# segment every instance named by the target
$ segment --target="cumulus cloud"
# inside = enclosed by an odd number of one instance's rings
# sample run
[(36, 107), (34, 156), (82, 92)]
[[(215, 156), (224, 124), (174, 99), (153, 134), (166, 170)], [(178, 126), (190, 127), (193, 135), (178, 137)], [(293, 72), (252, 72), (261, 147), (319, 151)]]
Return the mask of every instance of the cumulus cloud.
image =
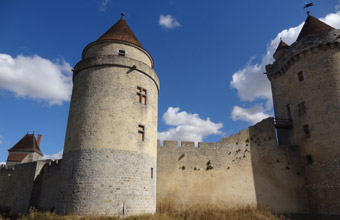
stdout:
[[(232, 81), (230, 83), (230, 87), (236, 89), (239, 97), (242, 101), (250, 102), (261, 99), (265, 101), (259, 108), (260, 103), (251, 108), (247, 109), (235, 106), (232, 112), (232, 120), (241, 120), (253, 123), (260, 121), (247, 116), (246, 112), (253, 114), (255, 110), (259, 110), (262, 109), (262, 116), (271, 114), (267, 113), (272, 109), (272, 96), (270, 83), (265, 74), (264, 75), (266, 65), (274, 62), (273, 55), (281, 39), (289, 45), (295, 42), (303, 26), (304, 22), (299, 25), (282, 31), (272, 40), (268, 43), (266, 53), (262, 56), (261, 63), (252, 63), (255, 57), (251, 57), (247, 65), (243, 68), (235, 72), (232, 77)], [(335, 13), (329, 14), (322, 18), (320, 20), (336, 28), (340, 28), (340, 11)], [(238, 117), (235, 115), (241, 115)], [(265, 108), (262, 106), (265, 105)]]
[(55, 154), (49, 155), (44, 155), (42, 159), (51, 159), (56, 160), (57, 159), (61, 159), (63, 154), (63, 150), (61, 150), (61, 151)]
[(98, 7), (98, 10), (102, 12), (105, 12), (107, 9), (108, 4), (111, 3), (111, 0), (101, 0)]
[(267, 101), (266, 105), (269, 109), (272, 105), (272, 95), (271, 90), (270, 83), (265, 74), (264, 75), (266, 65), (274, 62), (273, 55), (279, 43), (281, 38), (288, 44), (292, 44), (296, 39), (304, 23), (302, 23), (296, 27), (286, 29), (282, 31), (267, 45), (267, 49), (266, 54), (262, 56), (261, 64), (253, 64), (254, 57), (251, 58), (246, 67), (235, 72), (232, 77), (232, 81), (230, 83), (231, 88), (236, 88), (238, 95), (242, 101), (253, 101), (257, 99), (263, 99)]
[[(320, 19), (320, 20), (337, 29), (340, 29), (340, 11), (335, 12), (337, 13), (332, 13), (325, 16), (325, 17)], [(337, 10), (339, 10), (340, 8), (340, 2), (339, 0), (338, 6), (337, 4), (338, 8)]]
[(63, 60), (57, 60), (54, 62), (36, 55), (32, 56), (27, 56), (19, 55), (15, 58), (7, 54), (0, 54), (0, 88), (14, 93), (18, 97), (25, 97), (37, 100), (45, 101), (50, 105), (60, 105), (65, 101), (69, 101), (72, 90), (72, 73), (70, 64)]
[(240, 120), (254, 124), (266, 118), (270, 117), (270, 115), (265, 113), (262, 105), (256, 105), (250, 108), (243, 108), (235, 105), (232, 111), (231, 116), (234, 121), (236, 120)]
[(175, 18), (170, 15), (160, 15), (159, 22), (160, 25), (165, 28), (169, 29), (173, 29), (177, 27), (180, 27), (181, 25)]
[(175, 127), (170, 128), (166, 131), (162, 132), (158, 132), (158, 139), (162, 141), (165, 140), (188, 141), (195, 141), (197, 146), (197, 142), (202, 142), (203, 138), (209, 135), (214, 134), (223, 134), (219, 129), (223, 128), (223, 123), (215, 123), (210, 120), (210, 118), (205, 119), (201, 119), (198, 114), (193, 114), (182, 111), (181, 112), (179, 108), (169, 107), (166, 113), (164, 113), (162, 118), (165, 124), (171, 126)]

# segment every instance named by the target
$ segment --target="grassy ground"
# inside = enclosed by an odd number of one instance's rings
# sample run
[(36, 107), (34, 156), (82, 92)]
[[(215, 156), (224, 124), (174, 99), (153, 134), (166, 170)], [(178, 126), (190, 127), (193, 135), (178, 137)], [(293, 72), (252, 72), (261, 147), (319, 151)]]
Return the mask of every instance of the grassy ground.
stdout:
[(167, 204), (161, 204), (157, 206), (157, 214), (153, 215), (149, 215), (133, 216), (125, 218), (105, 217), (79, 217), (74, 215), (64, 216), (60, 216), (50, 212), (38, 212), (37, 210), (33, 209), (30, 210), (29, 214), (19, 217), (14, 218), (10, 218), (5, 216), (4, 215), (0, 216), (0, 220), (16, 219), (25, 220), (93, 220), (124, 220), (191, 220), (288, 220), (283, 217), (278, 217), (272, 214), (268, 209), (262, 208), (251, 208), (229, 209), (224, 209), (213, 207), (200, 206), (196, 206), (188, 208), (180, 208)]

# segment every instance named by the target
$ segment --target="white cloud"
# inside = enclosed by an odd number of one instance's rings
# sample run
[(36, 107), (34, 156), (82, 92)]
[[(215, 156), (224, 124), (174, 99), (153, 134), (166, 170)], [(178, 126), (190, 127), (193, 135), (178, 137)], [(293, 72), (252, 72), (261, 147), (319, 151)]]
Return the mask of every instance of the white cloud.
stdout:
[(337, 12), (340, 8), (340, 0), (339, 0), (336, 6), (335, 5), (335, 9)]
[(70, 64), (63, 60), (58, 60), (54, 62), (36, 55), (32, 56), (33, 57), (20, 55), (14, 58), (7, 54), (0, 54), (0, 89), (4, 89), (14, 93), (18, 97), (27, 97), (36, 100), (47, 101), (50, 106), (55, 104), (60, 105), (65, 101), (69, 101), (72, 90), (72, 73)]
[[(246, 67), (235, 72), (232, 77), (232, 81), (230, 83), (231, 88), (235, 88), (237, 91), (237, 93), (241, 100), (251, 102), (255, 100), (262, 99), (266, 100), (266, 106), (264, 109), (261, 105), (262, 111), (262, 116), (269, 115), (268, 112), (272, 107), (272, 95), (271, 90), (270, 83), (265, 74), (263, 74), (265, 71), (265, 66), (268, 64), (273, 63), (274, 60), (273, 55), (280, 41), (280, 38), (289, 45), (295, 42), (299, 34), (304, 23), (304, 22), (297, 26), (287, 29), (286, 29), (277, 34), (275, 38), (268, 43), (267, 47), (266, 52), (263, 56), (260, 64), (257, 63), (253, 64), (254, 57), (251, 58)], [(259, 121), (247, 116), (250, 116), (245, 112), (252, 112), (256, 109), (261, 109), (255, 106), (247, 110), (239, 107), (235, 106), (232, 112), (232, 116), (233, 120), (242, 120), (254, 123), (254, 121)], [(326, 17), (319, 19), (335, 28), (340, 28), (340, 11), (335, 13), (324, 16)], [(236, 117), (236, 113), (244, 116), (240, 116)]]
[(243, 101), (253, 101), (257, 99), (265, 99), (267, 103), (266, 106), (268, 108), (272, 107), (272, 95), (271, 90), (270, 83), (265, 74), (264, 75), (266, 65), (274, 62), (273, 55), (279, 43), (281, 38), (288, 44), (292, 44), (296, 39), (303, 25), (303, 23), (295, 27), (287, 29), (280, 32), (267, 46), (267, 50), (266, 54), (262, 56), (262, 60), (261, 64), (252, 64), (253, 57), (251, 58), (246, 67), (235, 72), (232, 77), (232, 81), (230, 82), (230, 86), (236, 89), (239, 97)]
[(44, 155), (42, 159), (51, 159), (56, 160), (57, 159), (61, 159), (63, 154), (63, 150), (61, 150), (61, 151), (55, 154), (49, 155)]
[(98, 9), (99, 11), (104, 12), (107, 10), (107, 6), (110, 2), (111, 4), (111, 0), (101, 0), (100, 5), (99, 3)]
[(159, 24), (163, 27), (168, 29), (172, 29), (178, 27), (182, 26), (181, 25), (175, 18), (170, 15), (160, 15), (159, 22)]
[(231, 116), (234, 121), (236, 120), (240, 120), (254, 124), (266, 118), (270, 117), (270, 115), (266, 113), (264, 113), (264, 109), (263, 109), (262, 105), (256, 105), (252, 107), (247, 109), (248, 108), (243, 108), (235, 105), (232, 111)]
[(6, 163), (4, 162), (0, 162), (0, 167), (2, 165), (6, 165)]
[(188, 141), (195, 141), (197, 146), (197, 142), (202, 142), (203, 138), (209, 135), (214, 134), (223, 134), (219, 129), (223, 128), (223, 123), (215, 123), (209, 120), (210, 118), (205, 119), (201, 119), (198, 114), (193, 114), (182, 111), (178, 108), (169, 107), (167, 111), (163, 115), (163, 120), (165, 124), (171, 126), (175, 126), (174, 128), (170, 128), (166, 131), (162, 132), (158, 132), (158, 139), (162, 141), (165, 140)]
[[(332, 13), (327, 15), (323, 18), (320, 19), (320, 20), (337, 29), (340, 29), (340, 11), (335, 12), (337, 13)], [(340, 0), (339, 1), (339, 2), (337, 6), (338, 6), (338, 7), (337, 11), (338, 10), (340, 9)]]

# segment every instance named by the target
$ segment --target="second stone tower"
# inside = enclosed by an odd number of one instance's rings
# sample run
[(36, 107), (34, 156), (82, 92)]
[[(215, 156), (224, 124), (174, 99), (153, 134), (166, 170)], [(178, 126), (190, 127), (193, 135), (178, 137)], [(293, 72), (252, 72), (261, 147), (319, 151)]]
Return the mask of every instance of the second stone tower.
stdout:
[(156, 209), (156, 174), (157, 142), (157, 121), (159, 82), (158, 76), (153, 69), (153, 60), (151, 56), (142, 46), (127, 24), (122, 15), (120, 20), (97, 40), (86, 46), (82, 54), (82, 60), (74, 67), (73, 84), (73, 89), (69, 113), (62, 164), (62, 170), (63, 176), (57, 209), (58, 213), (75, 213), (81, 215), (108, 215), (125, 216), (146, 213), (154, 213)]

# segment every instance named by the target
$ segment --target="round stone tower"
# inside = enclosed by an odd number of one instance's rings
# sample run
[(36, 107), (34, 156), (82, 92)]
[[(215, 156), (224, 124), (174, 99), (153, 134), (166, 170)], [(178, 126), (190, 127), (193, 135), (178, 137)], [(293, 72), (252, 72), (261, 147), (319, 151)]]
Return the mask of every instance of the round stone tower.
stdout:
[(274, 55), (275, 63), (266, 67), (266, 74), (271, 82), (275, 112), (278, 140), (281, 145), (294, 145), (300, 153), (304, 169), (304, 173), (310, 211), (319, 214), (333, 214), (340, 215), (340, 99), (340, 31), (324, 23), (308, 14), (307, 19), (295, 43), (289, 46), (282, 41)]
[(75, 66), (73, 76), (73, 89), (70, 107), (62, 163), (62, 177), (57, 212), (65, 214), (74, 213), (81, 215), (104, 215), (125, 216), (146, 213), (154, 213), (156, 209), (156, 174), (157, 142), (157, 120), (159, 85), (159, 79), (153, 68), (153, 60), (150, 54), (144, 49), (127, 24), (122, 14), (121, 19), (97, 40), (86, 46), (82, 54), (82, 60)]

